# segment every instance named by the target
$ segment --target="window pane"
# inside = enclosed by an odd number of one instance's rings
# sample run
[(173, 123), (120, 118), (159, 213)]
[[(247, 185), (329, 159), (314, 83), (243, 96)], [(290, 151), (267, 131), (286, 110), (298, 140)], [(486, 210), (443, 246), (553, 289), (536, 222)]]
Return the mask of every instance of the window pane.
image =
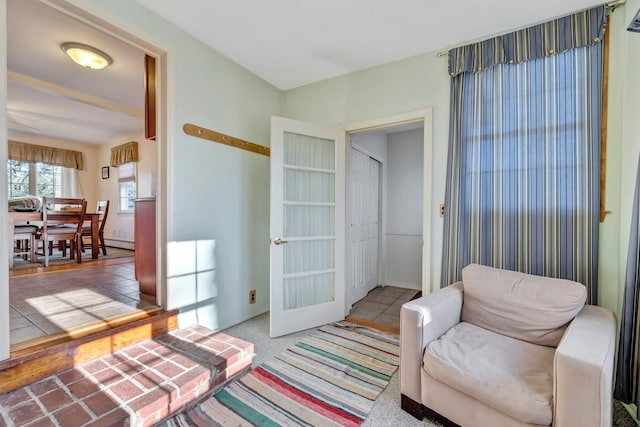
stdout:
[(133, 211), (134, 209), (136, 194), (136, 184), (137, 183), (133, 182), (120, 183), (120, 211)]
[(329, 273), (323, 273), (309, 276), (288, 278), (284, 279), (283, 288), (283, 305), (285, 310), (298, 309), (298, 308), (335, 301), (335, 273), (331, 272)]
[(314, 172), (285, 169), (284, 174), (284, 189), (285, 201), (312, 202), (335, 202), (335, 173)]
[(29, 195), (29, 163), (10, 160), (9, 159), (7, 169), (8, 197), (17, 197)]
[(301, 206), (288, 205), (290, 206), (284, 206), (284, 236), (289, 237), (333, 236), (335, 233), (335, 207)]
[(320, 270), (325, 270), (335, 268), (335, 240), (317, 240), (315, 241), (290, 241), (284, 248), (283, 272), (286, 274), (299, 273)]
[(61, 195), (61, 177), (62, 171), (60, 166), (49, 165), (49, 164), (38, 163), (36, 166), (36, 195), (38, 196), (53, 197)]
[(284, 134), (284, 149), (285, 157), (284, 161), (286, 165), (290, 165), (326, 169), (335, 169), (335, 141), (327, 139), (317, 138), (305, 135), (286, 132)]

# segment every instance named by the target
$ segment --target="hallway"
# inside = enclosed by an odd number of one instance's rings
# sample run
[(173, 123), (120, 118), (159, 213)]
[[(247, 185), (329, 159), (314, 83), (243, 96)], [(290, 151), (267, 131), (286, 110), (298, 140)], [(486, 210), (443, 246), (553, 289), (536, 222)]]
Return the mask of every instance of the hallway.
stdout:
[(422, 292), (414, 289), (408, 289), (391, 286), (382, 287), (378, 286), (368, 293), (366, 297), (354, 304), (347, 317), (360, 319), (394, 328), (399, 330), (400, 324), (400, 309), (403, 304), (413, 299)]

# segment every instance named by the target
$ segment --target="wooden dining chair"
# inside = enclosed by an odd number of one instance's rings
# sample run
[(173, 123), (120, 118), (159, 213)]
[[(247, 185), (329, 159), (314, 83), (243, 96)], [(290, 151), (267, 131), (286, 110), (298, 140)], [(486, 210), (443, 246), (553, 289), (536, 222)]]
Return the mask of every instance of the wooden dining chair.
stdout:
[(14, 256), (21, 255), (25, 261), (28, 255), (30, 262), (34, 262), (35, 242), (35, 235), (38, 231), (39, 227), (38, 226), (24, 223), (26, 224), (15, 224), (14, 229), (14, 243), (13, 250)]
[[(107, 253), (104, 237), (104, 229), (108, 215), (109, 209), (110, 200), (98, 200), (96, 208), (96, 213), (100, 214), (98, 235), (99, 237), (99, 244), (103, 254), (105, 257)], [(84, 226), (82, 229), (82, 237), (92, 237), (92, 233), (91, 226)], [(82, 238), (82, 250), (84, 253), (84, 246), (91, 246), (91, 244), (85, 244)]]
[[(49, 253), (47, 249), (48, 242), (57, 241), (69, 241), (71, 245), (71, 260), (77, 255), (77, 262), (81, 263), (81, 241), (82, 227), (87, 204), (86, 199), (43, 197), (42, 209), (43, 211), (43, 222), (42, 226), (35, 236), (35, 240), (44, 242), (43, 249), (45, 260), (45, 267), (49, 266)], [(34, 254), (34, 261), (37, 256), (37, 250)]]

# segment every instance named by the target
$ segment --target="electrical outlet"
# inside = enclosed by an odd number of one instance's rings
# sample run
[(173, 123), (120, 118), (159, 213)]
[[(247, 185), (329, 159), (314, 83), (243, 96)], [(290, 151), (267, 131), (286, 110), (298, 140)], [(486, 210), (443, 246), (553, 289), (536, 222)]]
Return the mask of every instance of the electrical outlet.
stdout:
[(255, 304), (256, 302), (256, 290), (250, 290), (249, 293), (249, 304)]
[(445, 212), (445, 206), (444, 204), (440, 204), (439, 207), (439, 216), (440, 218), (444, 218)]
[(120, 230), (113, 230), (112, 232), (112, 236), (115, 237), (119, 237), (120, 235)]

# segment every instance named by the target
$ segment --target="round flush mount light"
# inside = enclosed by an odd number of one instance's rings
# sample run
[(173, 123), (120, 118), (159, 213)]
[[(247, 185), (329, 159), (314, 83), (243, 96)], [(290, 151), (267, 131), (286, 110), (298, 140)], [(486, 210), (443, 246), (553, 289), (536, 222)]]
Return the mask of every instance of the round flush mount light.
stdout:
[(113, 61), (110, 56), (96, 48), (84, 44), (72, 42), (68, 42), (61, 45), (62, 50), (76, 63), (86, 68), (93, 69), (102, 69), (113, 63)]

